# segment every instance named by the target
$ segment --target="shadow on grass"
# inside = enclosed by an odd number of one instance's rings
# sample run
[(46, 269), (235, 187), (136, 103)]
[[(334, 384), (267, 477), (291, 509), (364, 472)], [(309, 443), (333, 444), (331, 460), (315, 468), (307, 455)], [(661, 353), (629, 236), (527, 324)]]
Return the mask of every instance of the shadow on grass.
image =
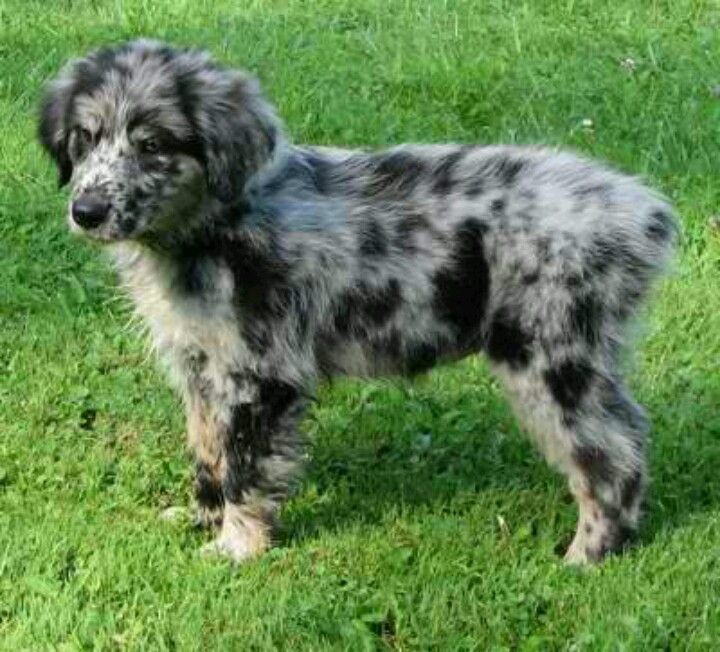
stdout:
[(658, 532), (682, 525), (697, 514), (714, 510), (720, 507), (720, 384), (708, 385), (691, 385), (678, 392), (668, 392), (649, 409), (654, 421), (654, 430), (650, 450), (651, 480), (649, 498), (643, 530), (643, 540), (650, 541)]
[[(440, 513), (463, 513), (471, 501), (457, 499), (489, 490), (546, 492), (550, 502), (554, 489), (565, 487), (563, 477), (551, 470), (516, 424), (510, 408), (498, 391), (489, 392), (480, 400), (477, 393), (463, 388), (451, 396), (434, 397), (428, 392), (420, 396), (406, 396), (405, 411), (398, 399), (377, 402), (369, 413), (350, 410), (336, 432), (337, 418), (325, 424), (322, 409), (316, 417), (318, 429), (304, 483), (284, 515), (280, 539), (284, 544), (315, 537), (322, 531), (337, 531), (359, 524), (378, 524), (389, 514), (418, 508)], [(720, 506), (720, 400), (711, 390), (702, 395), (689, 391), (674, 394), (672, 404), (657, 398), (647, 408), (655, 423), (651, 445), (651, 484), (645, 516), (636, 544), (648, 545), (659, 532), (683, 524), (694, 514)], [(572, 532), (558, 531), (558, 553), (571, 538)], [(394, 416), (399, 409), (404, 416), (403, 424)], [(567, 503), (573, 502), (568, 490)]]
[(450, 394), (446, 391), (437, 397), (430, 388), (417, 392), (409, 385), (398, 385), (374, 393), (363, 409), (349, 407), (344, 417), (338, 417), (338, 407), (328, 416), (321, 407), (312, 419), (318, 430), (310, 447), (311, 457), (303, 483), (284, 515), (280, 539), (285, 544), (316, 536), (323, 531), (337, 531), (359, 524), (378, 524), (390, 514), (418, 510), (441, 514), (461, 514), (471, 508), (474, 496), (488, 490), (511, 491), (541, 491), (543, 487), (563, 487), (563, 480), (547, 466), (515, 423), (511, 410), (498, 391), (464, 386)]

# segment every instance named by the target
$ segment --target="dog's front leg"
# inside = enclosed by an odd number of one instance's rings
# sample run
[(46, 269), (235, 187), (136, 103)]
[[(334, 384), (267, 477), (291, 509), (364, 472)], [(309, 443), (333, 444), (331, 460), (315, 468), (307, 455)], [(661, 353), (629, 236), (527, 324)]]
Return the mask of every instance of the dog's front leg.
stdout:
[(259, 378), (253, 374), (235, 373), (228, 381), (229, 391), (225, 392), (217, 409), (215, 427), (221, 451), (219, 472), (224, 506), (219, 536), (205, 549), (220, 552), (238, 562), (260, 554), (270, 546), (271, 532), (279, 507), (286, 496), (298, 464), (299, 456), (299, 439), (297, 425), (306, 401), (302, 392), (291, 384), (278, 379)]

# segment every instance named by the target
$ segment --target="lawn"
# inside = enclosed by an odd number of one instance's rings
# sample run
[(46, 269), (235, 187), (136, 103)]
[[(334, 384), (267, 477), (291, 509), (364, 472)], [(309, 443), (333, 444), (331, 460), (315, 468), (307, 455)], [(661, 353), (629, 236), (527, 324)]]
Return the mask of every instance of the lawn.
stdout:
[[(306, 649), (581, 650), (718, 649), (720, 640), (720, 229), (711, 225), (720, 200), (720, 5), (710, 0), (477, 1), (299, 0), (200, 1), (196, 0), (0, 0), (0, 649)], [(482, 359), (471, 359), (415, 381), (341, 382), (325, 388), (303, 426), (310, 440), (306, 477), (286, 509), (276, 548), (262, 559), (239, 567), (197, 554), (207, 537), (184, 523), (158, 520), (162, 508), (190, 503), (191, 487), (181, 411), (140, 336), (128, 327), (129, 310), (114, 288), (114, 275), (98, 250), (69, 236), (63, 223), (66, 197), (35, 140), (35, 113), (40, 87), (66, 59), (90, 47), (140, 35), (207, 47), (222, 60), (255, 71), (278, 106), (295, 140), (326, 144), (381, 146), (404, 141), (539, 142), (569, 146), (645, 178), (671, 196), (683, 220), (684, 238), (675, 271), (654, 297), (633, 355), (632, 386), (654, 420), (651, 496), (637, 548), (584, 573), (564, 566), (555, 549), (569, 542), (576, 511), (562, 480), (546, 466), (523, 435)]]

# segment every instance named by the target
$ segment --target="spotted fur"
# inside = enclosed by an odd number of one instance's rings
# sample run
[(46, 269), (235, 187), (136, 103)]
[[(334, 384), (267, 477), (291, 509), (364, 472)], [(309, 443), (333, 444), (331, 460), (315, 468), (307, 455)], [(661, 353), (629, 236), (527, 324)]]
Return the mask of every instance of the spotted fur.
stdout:
[(666, 201), (633, 179), (565, 152), (529, 147), (409, 144), (376, 153), (291, 145), (256, 81), (245, 73), (221, 68), (207, 55), (142, 40), (95, 52), (70, 64), (47, 89), (40, 121), (40, 140), (58, 164), (61, 184), (71, 182), (70, 227), (105, 244), (186, 401), (190, 445), (196, 458), (200, 521), (220, 528), (213, 548), (240, 560), (268, 547), (271, 527), (296, 472), (302, 449), (296, 425), (321, 378), (342, 375), (417, 374), (439, 364), (483, 351), (506, 386), (521, 419), (549, 461), (567, 476), (580, 509), (578, 530), (566, 557), (573, 562), (594, 561), (619, 548), (637, 523), (646, 480), (645, 447), (647, 421), (622, 380), (617, 363), (629, 323), (672, 253), (677, 223)]

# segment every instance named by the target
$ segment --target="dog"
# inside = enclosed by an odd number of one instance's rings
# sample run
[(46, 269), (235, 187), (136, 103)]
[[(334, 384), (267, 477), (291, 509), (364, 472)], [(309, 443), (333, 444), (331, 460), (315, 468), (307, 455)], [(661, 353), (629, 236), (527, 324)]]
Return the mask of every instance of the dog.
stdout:
[(566, 152), (530, 146), (405, 145), (375, 152), (291, 145), (275, 110), (250, 74), (218, 65), (207, 53), (141, 40), (101, 49), (70, 63), (46, 89), (39, 120), (39, 139), (58, 167), (60, 185), (71, 183), (69, 229), (104, 245), (182, 396), (187, 414), (188, 442), (196, 463), (195, 489), (199, 522), (218, 532), (208, 549), (242, 562), (268, 549), (278, 513), (298, 471), (303, 449), (297, 425), (319, 381), (336, 376), (416, 375), (441, 364), (482, 352), (505, 387), (518, 416), (548, 461), (567, 477), (579, 510), (577, 530), (565, 558), (575, 564), (592, 563), (622, 548), (637, 526), (647, 482), (646, 443), (649, 422), (624, 383), (619, 364), (629, 325), (671, 259), (678, 235), (677, 219), (668, 201), (632, 178)]

